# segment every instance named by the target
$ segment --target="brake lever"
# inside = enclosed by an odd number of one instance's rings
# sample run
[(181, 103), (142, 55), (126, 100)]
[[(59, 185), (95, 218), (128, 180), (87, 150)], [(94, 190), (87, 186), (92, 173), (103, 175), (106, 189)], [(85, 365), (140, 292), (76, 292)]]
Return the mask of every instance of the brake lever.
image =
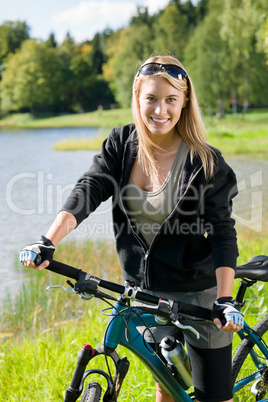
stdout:
[(188, 330), (192, 332), (196, 335), (197, 339), (201, 338), (199, 333), (196, 329), (191, 326), (181, 324), (179, 320), (173, 321), (172, 319), (173, 324), (181, 329)]
[(89, 300), (95, 296), (89, 293), (83, 292), (79, 292), (75, 290), (73, 289), (75, 288), (68, 289), (64, 287), (61, 285), (49, 285), (48, 287), (47, 285), (46, 291), (49, 291), (51, 289), (59, 288), (68, 293), (78, 294), (82, 299), (85, 299)]
[(61, 285), (50, 285), (46, 287), (46, 291), (49, 291), (51, 289), (59, 288), (68, 293), (77, 293), (73, 288), (69, 289), (68, 289)]

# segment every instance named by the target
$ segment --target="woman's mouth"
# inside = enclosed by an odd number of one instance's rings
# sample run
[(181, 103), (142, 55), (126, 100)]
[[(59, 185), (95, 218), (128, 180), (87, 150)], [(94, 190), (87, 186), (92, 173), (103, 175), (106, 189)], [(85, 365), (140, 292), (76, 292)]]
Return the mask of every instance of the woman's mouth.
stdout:
[(168, 118), (166, 119), (159, 119), (151, 117), (152, 121), (157, 124), (162, 125), (166, 123), (169, 119)]

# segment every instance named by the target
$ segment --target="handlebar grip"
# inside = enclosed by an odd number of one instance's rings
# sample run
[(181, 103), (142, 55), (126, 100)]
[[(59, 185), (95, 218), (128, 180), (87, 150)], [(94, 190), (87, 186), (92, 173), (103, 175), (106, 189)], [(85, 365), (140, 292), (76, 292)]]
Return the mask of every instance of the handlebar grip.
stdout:
[(178, 312), (184, 314), (198, 318), (204, 319), (205, 320), (212, 321), (211, 314), (211, 310), (198, 306), (192, 305), (187, 303), (179, 302)]
[(86, 274), (86, 272), (85, 272), (80, 269), (75, 268), (66, 264), (53, 260), (50, 263), (50, 264), (46, 269), (61, 275), (77, 280), (78, 282), (82, 275), (84, 277)]

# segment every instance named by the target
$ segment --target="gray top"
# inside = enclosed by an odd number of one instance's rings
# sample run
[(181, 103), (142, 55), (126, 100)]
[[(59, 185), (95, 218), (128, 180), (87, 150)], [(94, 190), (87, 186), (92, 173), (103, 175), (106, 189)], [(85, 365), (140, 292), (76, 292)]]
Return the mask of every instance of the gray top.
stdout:
[(137, 227), (138, 231), (142, 234), (149, 246), (162, 223), (176, 206), (179, 191), (181, 174), (184, 166), (189, 149), (189, 146), (182, 140), (180, 144), (171, 168), (162, 186), (156, 192), (147, 192), (134, 185), (131, 176), (127, 187), (126, 198), (129, 212)]

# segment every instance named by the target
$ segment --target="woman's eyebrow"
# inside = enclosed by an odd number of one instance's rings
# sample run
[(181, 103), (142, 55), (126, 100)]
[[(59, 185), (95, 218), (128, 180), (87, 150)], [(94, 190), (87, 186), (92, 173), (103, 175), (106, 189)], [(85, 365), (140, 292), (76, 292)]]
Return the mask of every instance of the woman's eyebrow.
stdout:
[[(175, 94), (171, 94), (166, 96), (164, 97), (178, 97), (181, 95)], [(146, 94), (144, 95), (146, 96), (150, 96), (155, 97), (158, 95), (154, 94), (148, 93)]]

